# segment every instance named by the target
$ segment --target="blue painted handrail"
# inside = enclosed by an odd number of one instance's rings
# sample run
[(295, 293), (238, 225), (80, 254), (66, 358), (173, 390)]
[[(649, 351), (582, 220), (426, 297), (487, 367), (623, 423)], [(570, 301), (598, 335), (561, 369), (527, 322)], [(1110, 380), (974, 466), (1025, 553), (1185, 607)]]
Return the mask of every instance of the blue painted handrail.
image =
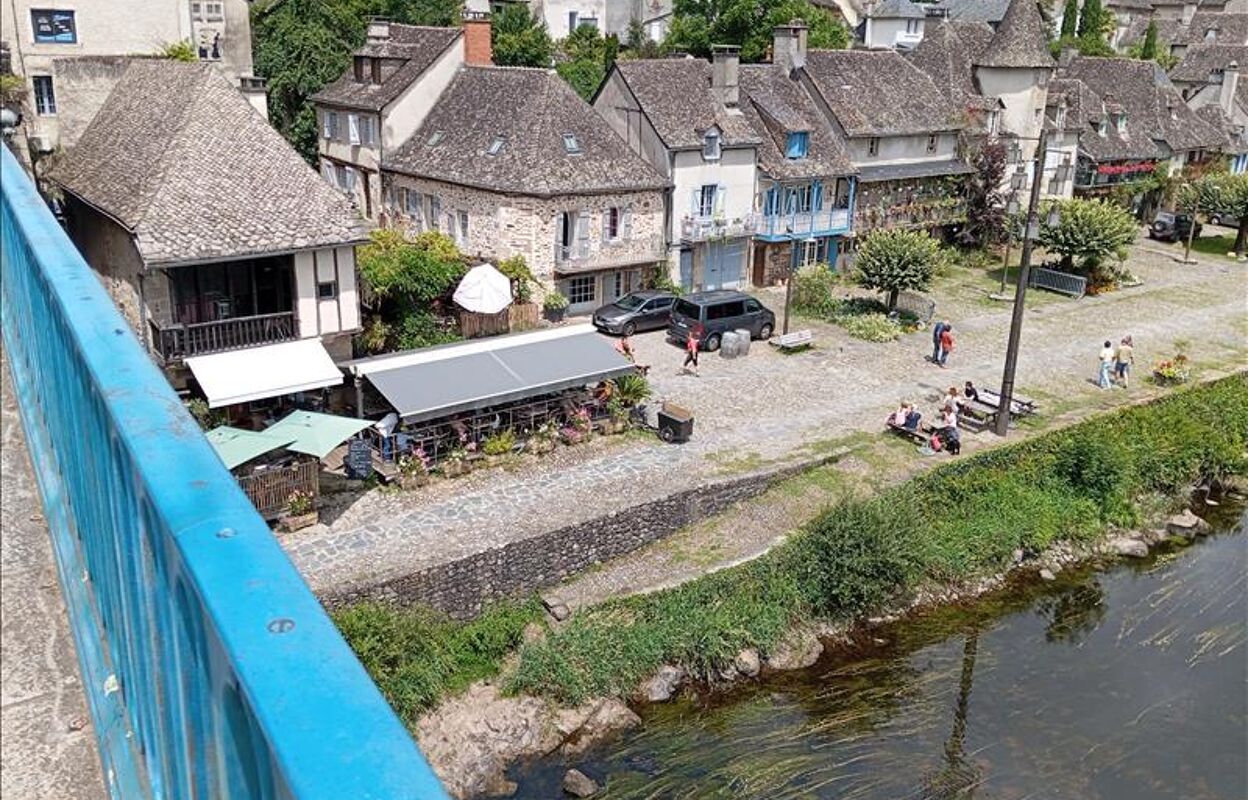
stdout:
[(4, 345), (44, 505), (109, 791), (113, 798), (286, 798), (338, 800), (447, 798), (418, 749), (271, 534), (148, 357), (88, 266), (64, 234), (7, 147), (0, 145), (0, 295)]

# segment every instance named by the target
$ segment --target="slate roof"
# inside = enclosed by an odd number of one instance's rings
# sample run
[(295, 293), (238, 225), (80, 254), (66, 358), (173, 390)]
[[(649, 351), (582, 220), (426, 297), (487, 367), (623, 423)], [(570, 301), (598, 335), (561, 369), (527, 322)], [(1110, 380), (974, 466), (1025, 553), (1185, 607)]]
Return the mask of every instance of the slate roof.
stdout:
[(379, 84), (355, 81), (353, 64), (337, 79), (312, 96), (311, 100), (316, 103), (375, 111), (379, 111), (395, 99), (436, 61), (462, 34), (462, 29), (404, 25), (390, 23), (390, 40), (383, 42), (371, 42), (355, 52), (355, 56), (401, 60), (402, 64), (386, 79)]
[[(1151, 18), (1156, 22), (1159, 42), (1182, 45), (1193, 45), (1205, 43), (1248, 45), (1248, 14), (1204, 11), (1198, 11), (1193, 15), (1191, 24), (1184, 26), (1179, 18)], [(1143, 41), (1150, 18), (1137, 18), (1127, 27), (1121, 38), (1122, 45), (1126, 46)], [(1209, 30), (1216, 30), (1213, 41), (1207, 39)]]
[(1005, 17), (1009, 4), (1009, 0), (941, 0), (933, 4), (931, 8), (942, 10), (950, 20), (981, 22), (994, 24), (998, 23)]
[(1118, 8), (1133, 11), (1151, 12), (1153, 5), (1151, 0), (1107, 0), (1104, 5), (1108, 8), (1113, 9)]
[(929, 26), (923, 39), (907, 56), (910, 62), (926, 73), (940, 91), (952, 102), (966, 108), (989, 109), (999, 107), (999, 98), (982, 96), (974, 82), (972, 61), (975, 55), (985, 49), (993, 34), (991, 28), (985, 23), (959, 23), (945, 21), (935, 26)]
[(925, 18), (926, 13), (923, 7), (908, 0), (880, 0), (870, 11), (869, 16), (874, 19), (895, 18)]
[[(508, 194), (538, 196), (657, 189), (667, 186), (667, 181), (626, 145), (601, 117), (552, 70), (511, 67), (470, 66), (462, 68), (428, 114), (420, 129), (382, 165), (386, 170)], [(563, 142), (566, 133), (574, 136), (581, 152), (570, 153)], [(504, 141), (496, 156), (486, 152), (500, 137)]]
[(711, 64), (703, 59), (687, 58), (667, 58), (663, 59), (640, 59), (617, 61), (615, 67), (666, 146), (672, 150), (701, 148), (705, 132), (713, 126), (718, 127), (721, 134), (721, 144), (726, 147), (757, 145), (759, 139), (742, 114), (729, 112), (711, 90)]
[(1067, 112), (1067, 126), (1079, 131), (1079, 148), (1097, 162), (1162, 159), (1166, 155), (1147, 133), (1137, 131), (1128, 117), (1128, 133), (1139, 133), (1125, 137), (1120, 136), (1112, 124), (1107, 125), (1105, 135), (1101, 136), (1098, 131), (1100, 122), (1108, 117), (1102, 99), (1081, 80), (1057, 78), (1050, 81), (1048, 89), (1050, 102), (1059, 94), (1066, 96), (1068, 105)]
[(1172, 81), (1197, 82), (1209, 82), (1213, 71), (1223, 70), (1233, 62), (1248, 69), (1248, 46), (1217, 44), (1208, 45), (1202, 44), (1189, 47), (1185, 52), (1181, 60), (1169, 73)]
[(149, 266), (283, 252), (350, 243), (366, 239), (367, 228), (343, 195), (325, 183), (211, 63), (140, 59), (130, 65), (77, 143), (49, 170), (49, 178), (74, 195), (113, 218), (133, 234), (140, 255)]
[(838, 123), (848, 136), (890, 136), (962, 129), (961, 110), (951, 103), (926, 74), (901, 55), (891, 50), (812, 50), (808, 54), (805, 70), (817, 91), (830, 108)]
[(1248, 131), (1242, 126), (1236, 125), (1215, 101), (1199, 108), (1196, 113), (1204, 122), (1222, 131), (1228, 138), (1229, 146), (1224, 149), (1226, 153), (1240, 154), (1248, 152)]
[[(1164, 143), (1173, 151), (1218, 147), (1227, 142), (1224, 133), (1210, 126), (1190, 109), (1160, 67), (1153, 62), (1121, 58), (1076, 57), (1059, 72), (1059, 77), (1079, 79), (1107, 106), (1119, 103), (1127, 115), (1128, 137), (1132, 140), (1145, 136)], [(1094, 132), (1082, 138), (1096, 137)]]
[[(758, 158), (760, 169), (774, 179), (818, 178), (854, 174), (855, 170), (841, 141), (804, 89), (781, 68), (770, 64), (742, 65), (739, 74), (741, 107), (759, 139)], [(790, 159), (785, 156), (788, 133), (804, 131), (809, 133), (807, 156), (801, 159)]]
[(1055, 63), (1048, 49), (1046, 24), (1033, 0), (1012, 0), (989, 45), (975, 61), (980, 66), (1000, 68), (1053, 68)]

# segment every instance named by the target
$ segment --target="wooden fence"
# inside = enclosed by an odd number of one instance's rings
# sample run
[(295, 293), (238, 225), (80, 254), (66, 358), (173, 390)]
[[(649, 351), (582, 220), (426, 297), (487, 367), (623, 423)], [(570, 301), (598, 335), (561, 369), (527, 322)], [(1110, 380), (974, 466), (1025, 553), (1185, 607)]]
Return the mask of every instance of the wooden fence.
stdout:
[(530, 303), (512, 305), (500, 312), (492, 315), (465, 311), (460, 310), (459, 321), (461, 335), (468, 339), (491, 336), (537, 328), (539, 317), (538, 305)]
[(295, 490), (309, 493), (315, 498), (319, 496), (319, 479), (320, 463), (315, 460), (305, 460), (290, 466), (271, 469), (252, 475), (238, 477), (238, 482), (261, 516), (267, 520), (275, 519), (285, 513), (290, 496)]

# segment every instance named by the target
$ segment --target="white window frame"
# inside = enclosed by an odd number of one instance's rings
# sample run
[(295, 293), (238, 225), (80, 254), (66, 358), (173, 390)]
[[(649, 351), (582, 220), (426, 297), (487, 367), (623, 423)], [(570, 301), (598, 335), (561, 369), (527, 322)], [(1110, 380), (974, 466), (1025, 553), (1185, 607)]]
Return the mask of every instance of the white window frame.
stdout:
[(867, 144), (868, 152), (868, 156), (875, 157), (879, 155), (879, 137), (870, 137)]
[(697, 198), (697, 215), (699, 219), (709, 219), (713, 217), (718, 203), (718, 197), (719, 189), (718, 185), (712, 184), (705, 184), (699, 188)]
[(360, 144), (367, 146), (375, 146), (377, 142), (376, 132), (377, 126), (377, 119), (370, 115), (359, 115), (359, 130)]
[(440, 197), (435, 195), (428, 195), (429, 203), (429, 208), (428, 229), (434, 231), (441, 231), (441, 226), (440, 216), (441, 212), (441, 204)]
[(616, 242), (620, 240), (622, 233), (623, 209), (617, 206), (613, 206), (607, 208), (603, 215), (604, 235), (604, 240), (608, 242)]
[[(316, 295), (318, 300), (332, 300), (338, 298), (338, 287), (336, 279), (327, 281), (319, 281), (316, 286)], [(329, 287), (328, 292), (324, 291), (324, 287)]]
[(579, 305), (596, 302), (598, 295), (598, 275), (579, 275), (566, 280), (565, 287), (565, 293), (570, 305)]
[[(37, 116), (57, 116), (57, 109), (54, 81), (52, 75), (33, 75), (31, 79), (36, 111)], [(46, 91), (40, 91), (41, 85), (46, 87)]]
[(469, 229), (469, 215), (467, 211), (460, 210), (456, 212), (456, 220), (454, 240), (461, 245), (467, 241)]
[(916, 19), (906, 19), (906, 33), (909, 35), (913, 35), (919, 33), (921, 20)]
[(703, 137), (702, 156), (705, 161), (719, 161), (722, 156), (722, 143), (720, 134), (718, 130), (713, 129), (706, 132)]
[(360, 118), (358, 114), (352, 113), (348, 113), (347, 118), (347, 139), (349, 144), (353, 145), (357, 145), (361, 144), (360, 129)]

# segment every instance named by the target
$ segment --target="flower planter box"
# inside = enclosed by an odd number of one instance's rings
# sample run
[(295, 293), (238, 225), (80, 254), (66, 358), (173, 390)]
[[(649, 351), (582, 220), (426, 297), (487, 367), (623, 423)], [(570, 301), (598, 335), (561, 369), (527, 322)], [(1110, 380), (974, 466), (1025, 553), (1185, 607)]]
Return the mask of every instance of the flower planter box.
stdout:
[(398, 482), (399, 486), (405, 490), (411, 490), (425, 486), (430, 483), (430, 476), (426, 473), (421, 474), (403, 475), (399, 477)]
[(319, 520), (319, 512), (314, 510), (305, 514), (297, 515), (292, 515), (288, 514), (281, 517), (279, 521), (279, 525), (280, 529), (286, 532), (294, 532), (317, 524)]
[(556, 443), (553, 439), (539, 438), (532, 438), (526, 443), (526, 448), (530, 453), (540, 455), (552, 452), (556, 448)]
[(448, 478), (454, 478), (471, 472), (472, 467), (467, 460), (459, 459), (444, 461), (440, 466), (443, 475)]
[(557, 323), (561, 322), (565, 319), (567, 312), (566, 308), (559, 309), (543, 308), (543, 318), (549, 322), (553, 323)]

